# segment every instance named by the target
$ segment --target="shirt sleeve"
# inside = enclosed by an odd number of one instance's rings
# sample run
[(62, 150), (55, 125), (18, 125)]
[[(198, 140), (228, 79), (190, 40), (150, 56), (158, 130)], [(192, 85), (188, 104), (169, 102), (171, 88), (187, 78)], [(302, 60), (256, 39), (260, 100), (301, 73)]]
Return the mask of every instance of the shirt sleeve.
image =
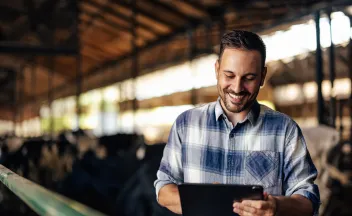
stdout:
[(182, 148), (181, 133), (180, 120), (179, 122), (180, 116), (173, 125), (170, 132), (169, 136), (168, 141), (165, 147), (159, 169), (157, 172), (157, 179), (154, 183), (157, 199), (158, 199), (159, 192), (162, 187), (168, 184), (175, 184), (179, 185), (179, 184), (183, 183), (183, 179), (182, 156)]
[(318, 186), (314, 182), (317, 176), (317, 171), (313, 163), (307, 148), (304, 138), (300, 129), (296, 123), (293, 123), (288, 130), (288, 135), (286, 138), (285, 146), (284, 165), (284, 177), (283, 188), (286, 196), (290, 196), (296, 194), (301, 195), (305, 197), (311, 201), (313, 206), (314, 215), (318, 215), (320, 203), (320, 196)]

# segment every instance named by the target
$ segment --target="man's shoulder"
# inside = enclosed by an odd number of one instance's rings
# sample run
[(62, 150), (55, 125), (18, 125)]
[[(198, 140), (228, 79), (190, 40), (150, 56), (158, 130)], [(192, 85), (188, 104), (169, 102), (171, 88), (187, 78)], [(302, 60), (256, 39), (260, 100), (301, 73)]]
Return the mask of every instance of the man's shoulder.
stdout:
[(215, 108), (216, 102), (210, 102), (212, 103), (208, 103), (200, 105), (199, 105), (191, 109), (187, 110), (183, 112), (177, 117), (176, 122), (179, 125), (187, 124), (189, 121), (195, 122), (198, 120), (204, 119), (204, 118), (210, 114), (212, 114), (215, 112)]
[(284, 126), (294, 126), (298, 124), (289, 116), (285, 114), (278, 111), (272, 109), (264, 105), (260, 105), (261, 107), (260, 116), (264, 122), (270, 121), (270, 124), (278, 124)]

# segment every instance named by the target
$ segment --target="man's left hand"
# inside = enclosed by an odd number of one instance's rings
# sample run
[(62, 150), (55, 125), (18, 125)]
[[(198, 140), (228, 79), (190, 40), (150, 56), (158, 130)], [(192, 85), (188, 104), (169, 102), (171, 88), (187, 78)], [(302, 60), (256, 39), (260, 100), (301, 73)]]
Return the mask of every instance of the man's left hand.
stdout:
[(234, 202), (233, 207), (233, 211), (238, 214), (242, 216), (274, 216), (276, 212), (277, 206), (276, 199), (272, 196), (265, 193), (264, 196), (264, 200), (245, 200), (241, 202)]

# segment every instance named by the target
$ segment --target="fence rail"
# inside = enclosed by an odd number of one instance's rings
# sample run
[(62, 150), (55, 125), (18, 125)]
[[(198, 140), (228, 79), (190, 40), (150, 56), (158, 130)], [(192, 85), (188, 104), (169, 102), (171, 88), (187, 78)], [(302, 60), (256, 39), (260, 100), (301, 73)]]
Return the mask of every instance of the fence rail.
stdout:
[(58, 194), (50, 191), (16, 174), (0, 164), (0, 181), (6, 186), (17, 196), (22, 200), (33, 210), (40, 215), (51, 216), (103, 216), (105, 215), (86, 206)]

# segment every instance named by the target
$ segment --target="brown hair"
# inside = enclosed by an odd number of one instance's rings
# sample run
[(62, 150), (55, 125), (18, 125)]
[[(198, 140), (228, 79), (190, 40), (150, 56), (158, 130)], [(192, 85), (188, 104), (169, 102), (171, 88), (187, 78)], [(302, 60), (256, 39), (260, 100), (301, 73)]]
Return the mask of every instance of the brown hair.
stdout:
[(229, 32), (228, 32), (223, 35), (221, 39), (220, 50), (219, 58), (220, 60), (225, 49), (226, 48), (236, 48), (248, 50), (254, 50), (259, 52), (262, 58), (262, 67), (264, 68), (265, 64), (266, 54), (266, 47), (261, 37), (256, 34), (252, 32), (241, 30), (233, 30)]

